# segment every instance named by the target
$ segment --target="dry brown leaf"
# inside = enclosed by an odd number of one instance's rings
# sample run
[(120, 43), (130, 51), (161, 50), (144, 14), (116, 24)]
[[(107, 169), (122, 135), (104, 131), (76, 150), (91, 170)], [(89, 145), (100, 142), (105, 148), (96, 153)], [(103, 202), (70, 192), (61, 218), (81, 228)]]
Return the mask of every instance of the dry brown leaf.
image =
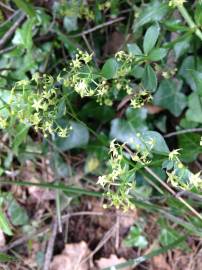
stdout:
[(119, 210), (117, 214), (120, 214), (119, 223), (120, 221), (120, 226), (126, 229), (132, 226), (137, 219), (138, 218), (137, 213), (137, 211), (135, 210), (130, 210), (126, 212), (120, 211)]
[(0, 247), (4, 247), (6, 243), (5, 236), (2, 230), (0, 228)]
[[(102, 258), (96, 261), (96, 262), (98, 269), (103, 269), (109, 267), (116, 266), (114, 265), (120, 264), (125, 262), (127, 261), (123, 258), (119, 258), (115, 255), (113, 254), (108, 258)], [(124, 270), (132, 270), (132, 267), (124, 267), (126, 268), (121, 268)]]
[(89, 268), (88, 262), (85, 262), (81, 264), (82, 260), (84, 260), (90, 252), (87, 245), (83, 240), (82, 242), (74, 244), (66, 244), (64, 249), (61, 255), (58, 255), (54, 257), (50, 267), (50, 270), (88, 270)]
[[(55, 192), (50, 190), (45, 189), (34, 186), (30, 186), (29, 188), (28, 186), (28, 191), (33, 200), (37, 202), (41, 202), (49, 200), (54, 200), (55, 198)], [(38, 181), (34, 181), (35, 183), (39, 183)]]
[[(21, 173), (21, 177), (24, 179), (29, 179), (30, 182), (36, 183), (40, 183), (40, 178), (46, 179), (47, 182), (51, 182), (53, 181), (52, 172), (49, 165), (48, 161), (46, 159), (42, 159), (41, 164), (42, 168), (41, 169), (41, 173), (38, 172), (35, 165), (32, 161), (26, 161), (26, 165), (22, 168)], [(35, 186), (28, 186), (27, 189), (30, 196), (30, 199), (35, 202), (38, 203), (45, 201), (51, 200), (55, 199), (55, 192), (51, 190), (45, 189)]]
[(171, 268), (166, 261), (165, 256), (161, 254), (160, 255), (153, 257), (152, 262), (153, 270), (172, 270)]

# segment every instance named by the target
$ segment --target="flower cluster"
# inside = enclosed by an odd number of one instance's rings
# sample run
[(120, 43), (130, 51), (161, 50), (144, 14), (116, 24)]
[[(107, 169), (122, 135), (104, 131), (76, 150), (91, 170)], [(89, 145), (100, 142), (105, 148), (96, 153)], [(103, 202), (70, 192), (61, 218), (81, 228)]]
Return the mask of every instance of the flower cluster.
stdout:
[[(60, 100), (58, 90), (54, 85), (54, 80), (52, 76), (46, 75), (41, 76), (37, 73), (33, 75), (31, 80), (24, 80), (18, 81), (12, 89), (10, 97), (8, 101), (7, 107), (10, 112), (10, 115), (15, 118), (20, 122), (26, 125), (33, 126), (36, 131), (40, 131), (46, 136), (49, 134), (56, 133), (62, 137), (66, 137), (69, 131), (69, 128), (63, 128), (57, 124), (57, 111), (58, 105)], [(6, 122), (9, 122), (9, 117), (6, 119), (1, 116), (1, 125), (3, 129), (7, 126)]]
[(83, 18), (87, 20), (94, 20), (95, 16), (93, 10), (84, 2), (86, 1), (82, 2), (76, 0), (68, 1), (62, 0), (58, 2), (60, 3), (54, 3), (54, 6), (56, 11), (59, 16), (65, 17), (65, 16), (69, 17), (69, 16)]
[(134, 94), (131, 100), (131, 106), (135, 109), (143, 107), (145, 103), (147, 103), (151, 102), (152, 98), (151, 94), (147, 91), (143, 89), (141, 89), (141, 90)]
[[(151, 155), (152, 149), (153, 149), (155, 145), (155, 140), (152, 138), (147, 139), (149, 140), (143, 140), (145, 139), (141, 138), (141, 134), (139, 133), (136, 134), (136, 135), (139, 139), (142, 144), (135, 143), (134, 146), (136, 150), (137, 151), (133, 152), (129, 151), (130, 155), (132, 160), (138, 164), (144, 165), (148, 165), (151, 161)], [(134, 141), (132, 138), (131, 143), (133, 143)]]
[(135, 57), (133, 55), (123, 52), (125, 51), (120, 51), (115, 54), (115, 57), (119, 64), (119, 66), (117, 74), (118, 77), (124, 77), (130, 73), (132, 67), (132, 63), (135, 61)]
[(201, 172), (199, 172), (195, 174), (190, 171), (187, 167), (183, 165), (179, 158), (179, 150), (181, 149), (177, 149), (172, 151), (169, 153), (168, 161), (164, 162), (163, 167), (166, 168), (166, 172), (168, 176), (168, 182), (169, 182), (175, 187), (180, 187), (181, 189), (190, 190), (194, 187), (198, 189), (202, 189), (202, 183)]
[(117, 61), (117, 73), (115, 77), (110, 79), (106, 79), (98, 69), (94, 67), (92, 62), (93, 54), (89, 54), (89, 53), (78, 50), (76, 54), (74, 59), (70, 63), (69, 68), (64, 76), (58, 76), (58, 81), (66, 87), (71, 88), (83, 98), (86, 97), (95, 97), (97, 102), (101, 105), (105, 104), (106, 105), (110, 106), (113, 104), (113, 100), (117, 98), (120, 91), (125, 91), (128, 95), (132, 95), (131, 105), (136, 108), (140, 107), (151, 100), (151, 95), (145, 90), (141, 88), (135, 93), (131, 80), (127, 77), (130, 73), (134, 61), (136, 61), (134, 56), (128, 54), (123, 51), (116, 53), (115, 57)]
[(124, 147), (120, 145), (113, 140), (110, 145), (110, 151), (111, 157), (109, 161), (109, 164), (110, 172), (107, 174), (99, 177), (97, 183), (101, 185), (106, 191), (105, 195), (109, 202), (110, 202), (108, 206), (114, 206), (118, 209), (121, 208), (125, 210), (126, 211), (131, 208), (134, 208), (134, 205), (131, 203), (130, 198), (130, 193), (131, 189), (133, 189), (135, 185), (134, 178), (134, 174), (130, 172), (128, 166), (125, 162), (124, 160), (124, 156), (122, 151)]

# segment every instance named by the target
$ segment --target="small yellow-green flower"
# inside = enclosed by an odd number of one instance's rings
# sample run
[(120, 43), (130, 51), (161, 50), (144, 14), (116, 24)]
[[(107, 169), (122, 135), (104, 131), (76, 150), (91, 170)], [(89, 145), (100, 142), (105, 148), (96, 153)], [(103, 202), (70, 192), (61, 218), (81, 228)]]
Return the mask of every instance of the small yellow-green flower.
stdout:
[(169, 6), (173, 7), (182, 6), (183, 6), (183, 4), (187, 1), (185, 0), (170, 0), (169, 2)]
[(181, 154), (178, 152), (182, 149), (176, 149), (172, 151), (169, 153), (169, 160), (176, 160), (178, 155)]

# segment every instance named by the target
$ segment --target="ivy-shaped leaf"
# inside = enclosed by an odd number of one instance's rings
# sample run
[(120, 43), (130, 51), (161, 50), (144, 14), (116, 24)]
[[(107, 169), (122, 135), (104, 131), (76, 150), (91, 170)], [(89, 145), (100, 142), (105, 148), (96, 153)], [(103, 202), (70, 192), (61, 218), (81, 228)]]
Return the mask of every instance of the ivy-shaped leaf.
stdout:
[(178, 84), (170, 80), (163, 80), (160, 84), (160, 85), (157, 91), (154, 96), (154, 104), (162, 107), (169, 110), (174, 116), (178, 117), (182, 112), (186, 106), (187, 104), (186, 96), (182, 93), (180, 92), (181, 86), (182, 88), (182, 84), (180, 81)]

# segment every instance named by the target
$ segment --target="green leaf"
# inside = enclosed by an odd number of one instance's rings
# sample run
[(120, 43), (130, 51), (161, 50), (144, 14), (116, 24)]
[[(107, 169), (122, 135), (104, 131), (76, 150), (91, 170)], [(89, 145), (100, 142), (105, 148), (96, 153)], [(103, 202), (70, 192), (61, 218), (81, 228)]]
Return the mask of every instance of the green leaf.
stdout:
[(22, 207), (19, 204), (13, 197), (10, 197), (9, 200), (8, 213), (11, 219), (12, 224), (18, 226), (22, 225), (26, 225), (28, 221), (28, 216), (26, 210)]
[(129, 121), (132, 125), (134, 127), (140, 131), (143, 131), (148, 129), (146, 121), (147, 115), (147, 110), (146, 108), (142, 108), (136, 109), (129, 107), (126, 111), (126, 116)]
[(19, 146), (24, 142), (27, 136), (27, 135), (29, 128), (29, 127), (23, 124), (18, 124), (18, 126), (16, 128), (16, 135), (12, 143), (12, 148), (15, 153), (19, 152), (18, 151)]
[(186, 106), (187, 104), (186, 97), (182, 92), (181, 94), (180, 90), (182, 86), (182, 83), (180, 82), (177, 84), (170, 80), (165, 80), (161, 81), (160, 85), (157, 91), (154, 96), (154, 104), (162, 107), (169, 110), (171, 113), (177, 117), (180, 115)]
[(181, 22), (183, 21), (179, 19), (175, 19), (172, 17), (173, 18), (169, 20), (169, 19), (165, 21), (164, 26), (165, 24), (166, 29), (167, 29), (172, 32), (180, 31), (183, 32), (188, 32), (189, 30), (190, 29)]
[(68, 177), (70, 174), (70, 168), (60, 155), (57, 153), (53, 153), (51, 160), (51, 166), (58, 177), (63, 178)]
[(194, 81), (196, 90), (199, 95), (202, 96), (202, 72), (201, 72), (195, 70), (191, 70), (190, 72)]
[(130, 229), (130, 231), (126, 238), (124, 240), (125, 245), (129, 247), (136, 247), (141, 248), (143, 249), (147, 247), (148, 243), (147, 239), (142, 234), (142, 229), (137, 226), (132, 226)]
[(104, 76), (107, 80), (108, 79), (116, 78), (119, 65), (115, 58), (111, 58), (107, 60), (102, 68), (101, 72), (103, 77)]
[(198, 26), (201, 27), (202, 23), (202, 3), (196, 3), (196, 5), (194, 15), (195, 21)]
[(200, 142), (201, 136), (198, 134), (192, 133), (188, 133), (186, 134), (182, 134), (178, 136), (179, 146), (180, 150), (181, 148), (182, 150), (180, 153), (180, 159), (185, 162), (191, 162), (197, 159), (197, 157), (201, 152), (202, 154), (202, 146), (200, 146)]
[(1, 253), (0, 251), (0, 261), (1, 263), (5, 263), (13, 261), (17, 260), (16, 259), (15, 257), (8, 255), (4, 253)]
[(148, 64), (145, 68), (142, 78), (142, 82), (145, 89), (150, 91), (153, 92), (156, 90), (157, 84), (157, 79), (156, 74), (152, 67), (149, 65)]
[(75, 148), (79, 148), (84, 146), (88, 144), (89, 138), (89, 133), (87, 127), (83, 124), (72, 121), (70, 123), (72, 127), (72, 131), (70, 133), (67, 138), (57, 138), (55, 141), (55, 143), (59, 149), (64, 151), (69, 150)]
[(197, 122), (198, 123), (202, 123), (202, 116), (201, 118), (202, 112), (202, 97), (199, 96), (197, 92), (195, 92), (190, 95), (189, 94), (188, 101), (188, 110), (186, 112), (186, 119), (189, 121)]
[(120, 142), (128, 144), (132, 149), (135, 149), (135, 145), (140, 145), (142, 149), (145, 149), (145, 147), (143, 143), (142, 143), (140, 139), (136, 134), (140, 131), (138, 128), (136, 130), (130, 123), (123, 119), (113, 119), (111, 123), (110, 137), (112, 138), (116, 138)]
[(138, 65), (134, 65), (136, 66), (133, 66), (131, 71), (130, 74), (132, 76), (138, 79), (141, 79), (143, 76), (144, 72), (144, 68)]
[(64, 29), (68, 32), (75, 31), (79, 28), (78, 27), (77, 17), (73, 16), (65, 16), (63, 21)]
[(183, 77), (188, 85), (189, 85), (192, 90), (197, 90), (197, 88), (196, 84), (195, 79), (193, 76), (193, 71), (197, 71), (202, 72), (202, 59), (201, 59), (197, 57), (196, 58), (192, 56), (188, 56), (188, 57), (184, 59), (181, 66), (179, 71), (179, 75)]
[(129, 43), (128, 45), (127, 43), (127, 48), (129, 53), (134, 56), (139, 56), (143, 54), (141, 50), (137, 44), (133, 43)]
[[(159, 239), (162, 246), (166, 246), (169, 245), (178, 239), (180, 235), (178, 234), (180, 233), (175, 230), (171, 228), (165, 227), (161, 229), (160, 235)], [(182, 242), (183, 243), (180, 243), (179, 247), (182, 246), (180, 247), (184, 247), (186, 246), (185, 243), (187, 242)]]
[(190, 36), (188, 37), (184, 36), (186, 37), (182, 40), (178, 42), (174, 45), (174, 51), (177, 59), (183, 55), (189, 50), (190, 46), (191, 37)]
[(150, 22), (154, 22), (161, 21), (168, 11), (169, 9), (167, 3), (162, 3), (162, 1), (150, 1), (146, 6), (145, 8), (141, 8), (140, 14), (139, 14), (138, 18), (134, 21), (133, 26), (133, 32), (136, 32), (142, 26)]
[(55, 29), (57, 30), (55, 30), (57, 34), (58, 39), (63, 43), (65, 47), (70, 53), (71, 54), (75, 53), (77, 48), (74, 42), (73, 43), (69, 37), (68, 39), (68, 36), (64, 34), (57, 28)]
[(24, 0), (14, 0), (15, 4), (27, 14), (28, 16), (33, 17), (37, 14), (36, 13), (32, 4), (31, 5), (28, 1)]
[(166, 56), (167, 52), (167, 50), (163, 48), (155, 48), (149, 53), (148, 58), (150, 61), (157, 61), (161, 60)]
[(0, 227), (2, 231), (6, 234), (11, 236), (12, 234), (13, 236), (11, 229), (10, 230), (10, 225), (6, 217), (1, 208), (0, 209)]
[(79, 119), (85, 120), (86, 121), (89, 119), (95, 119), (105, 123), (106, 122), (107, 122), (114, 118), (115, 114), (115, 113), (112, 107), (101, 105), (103, 106), (99, 106), (97, 102), (93, 101), (89, 101), (89, 102), (85, 104), (79, 112)]
[(160, 29), (159, 25), (157, 24), (150, 26), (147, 30), (144, 36), (143, 45), (144, 53), (147, 54), (153, 49), (157, 41), (159, 35)]
[(146, 131), (136, 128), (128, 121), (121, 119), (114, 119), (111, 123), (110, 137), (114, 139), (114, 138), (123, 143), (124, 143), (128, 144), (131, 148), (132, 149), (139, 149), (144, 150), (150, 148), (149, 142), (152, 138), (154, 142), (154, 147), (152, 148), (152, 152), (159, 154), (165, 155), (169, 153), (169, 150), (165, 141), (163, 137), (158, 132), (154, 131)]
[(31, 50), (33, 44), (32, 37), (32, 28), (34, 24), (34, 19), (32, 18), (33, 19), (29, 19), (23, 24), (22, 28), (17, 30), (15, 35), (12, 41), (12, 43), (16, 45), (20, 45), (22, 46), (29, 51)]
[(148, 141), (152, 139), (154, 142), (154, 147), (153, 147), (151, 152), (153, 152), (157, 154), (160, 154), (165, 155), (169, 153), (169, 150), (167, 145), (162, 135), (159, 133), (155, 131), (143, 131), (141, 134), (141, 138), (146, 142), (145, 144), (148, 149), (149, 147)]

